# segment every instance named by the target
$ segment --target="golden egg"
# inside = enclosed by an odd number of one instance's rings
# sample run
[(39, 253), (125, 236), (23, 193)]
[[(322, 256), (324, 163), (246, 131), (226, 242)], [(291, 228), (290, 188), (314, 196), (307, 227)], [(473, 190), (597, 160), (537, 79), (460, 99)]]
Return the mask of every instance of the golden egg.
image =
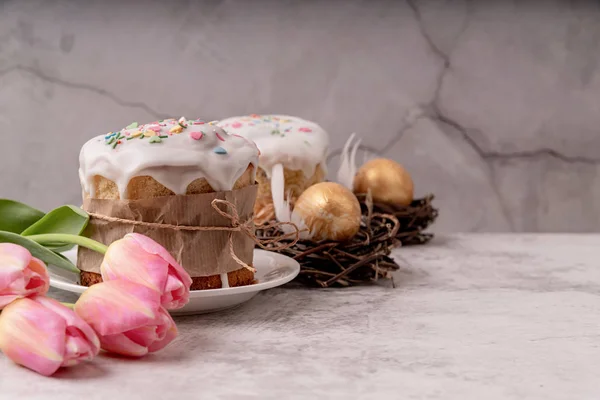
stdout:
[(294, 217), (299, 217), (303, 220), (310, 232), (312, 239), (317, 241), (326, 240), (344, 241), (354, 237), (359, 230), (361, 219), (361, 208), (356, 196), (347, 188), (337, 183), (331, 182), (322, 182), (311, 186), (302, 193), (297, 200), (293, 211)]
[(380, 158), (372, 160), (364, 164), (358, 171), (354, 179), (353, 186), (354, 193), (366, 194), (370, 188), (374, 201), (388, 204), (405, 206), (410, 205), (413, 199), (414, 184), (410, 174), (405, 170), (403, 166), (392, 160)]

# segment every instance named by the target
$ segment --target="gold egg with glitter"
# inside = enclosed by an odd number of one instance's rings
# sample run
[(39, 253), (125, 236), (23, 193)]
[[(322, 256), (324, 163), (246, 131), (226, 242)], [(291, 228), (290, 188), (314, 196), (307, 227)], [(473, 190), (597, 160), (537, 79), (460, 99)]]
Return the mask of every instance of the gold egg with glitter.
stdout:
[(359, 230), (361, 221), (361, 208), (356, 196), (347, 188), (337, 183), (331, 182), (322, 182), (309, 187), (298, 197), (293, 211), (294, 217), (300, 217), (309, 230), (311, 238), (316, 241), (325, 240), (344, 241), (354, 237)]
[(354, 193), (361, 194), (366, 194), (370, 189), (374, 202), (384, 203), (392, 205), (407, 206), (411, 204), (414, 194), (414, 184), (410, 175), (403, 166), (392, 160), (380, 158), (370, 161), (364, 164), (358, 171), (354, 179), (353, 186)]

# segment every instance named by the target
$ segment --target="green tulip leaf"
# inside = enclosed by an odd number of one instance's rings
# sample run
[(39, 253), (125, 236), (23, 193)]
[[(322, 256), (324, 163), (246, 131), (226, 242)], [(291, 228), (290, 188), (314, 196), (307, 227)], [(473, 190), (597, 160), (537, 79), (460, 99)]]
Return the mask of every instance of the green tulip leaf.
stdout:
[[(86, 212), (79, 208), (74, 206), (66, 205), (55, 209), (51, 211), (20, 234), (24, 236), (28, 236), (44, 234), (64, 234), (79, 235), (83, 232), (87, 225), (89, 220), (89, 216)], [(75, 245), (66, 245), (58, 243), (56, 244), (49, 244), (45, 246), (56, 252), (60, 252), (67, 251)]]
[(4, 199), (0, 199), (0, 231), (5, 231), (15, 233), (20, 233), (44, 217), (45, 213), (22, 203), (12, 200)]
[(79, 271), (74, 264), (64, 257), (26, 237), (10, 232), (4, 231), (0, 231), (0, 243), (11, 243), (19, 245), (29, 250), (32, 255), (46, 263), (71, 272), (79, 273)]

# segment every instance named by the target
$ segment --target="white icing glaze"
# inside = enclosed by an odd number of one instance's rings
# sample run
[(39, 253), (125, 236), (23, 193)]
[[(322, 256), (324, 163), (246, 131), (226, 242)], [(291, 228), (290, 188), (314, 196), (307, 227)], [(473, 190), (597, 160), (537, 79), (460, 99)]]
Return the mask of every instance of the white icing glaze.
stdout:
[(132, 178), (140, 176), (150, 176), (176, 194), (185, 194), (190, 183), (199, 178), (205, 178), (215, 191), (231, 190), (250, 164), (257, 167), (259, 151), (254, 143), (242, 137), (227, 134), (224, 130), (212, 123), (206, 123), (200, 120), (188, 120), (182, 119), (178, 120), (172, 119), (136, 126), (135, 122), (123, 130), (92, 138), (81, 149), (79, 174), (83, 190), (94, 197), (92, 179), (98, 175), (117, 183), (121, 200), (127, 198), (127, 186)]
[(220, 274), (220, 276), (222, 284), (222, 288), (229, 288), (228, 275), (227, 273), (222, 273), (224, 274)]
[(307, 178), (313, 175), (318, 164), (325, 170), (325, 160), (329, 140), (327, 132), (316, 123), (292, 116), (282, 115), (253, 115), (233, 117), (222, 120), (218, 124), (230, 133), (237, 134), (255, 142), (261, 153), (259, 160), (259, 165), (270, 177), (273, 166), (280, 163), (286, 168), (292, 170), (302, 170)]

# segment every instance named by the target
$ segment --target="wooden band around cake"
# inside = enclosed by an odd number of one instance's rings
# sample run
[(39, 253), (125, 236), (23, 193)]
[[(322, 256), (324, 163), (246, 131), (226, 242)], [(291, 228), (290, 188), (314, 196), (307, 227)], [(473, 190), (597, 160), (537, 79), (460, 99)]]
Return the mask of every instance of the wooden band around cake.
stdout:
[[(232, 247), (239, 260), (252, 266), (254, 241), (246, 232), (228, 229), (233, 227), (232, 221), (214, 210), (212, 204), (215, 199), (223, 200), (232, 204), (235, 208), (240, 222), (245, 223), (252, 220), (254, 202), (258, 185), (253, 185), (236, 190), (190, 195), (167, 196), (136, 200), (85, 199), (83, 209), (92, 215), (86, 232), (87, 236), (107, 245), (121, 238), (126, 234), (134, 232), (146, 235), (161, 244), (187, 271), (193, 277), (213, 276), (239, 270), (242, 265), (232, 257)], [(102, 255), (80, 247), (78, 257), (78, 268), (85, 272), (99, 273)], [(167, 225), (192, 227), (225, 228), (225, 230), (163, 229), (160, 225)], [(93, 217), (94, 213), (113, 218), (107, 219)], [(120, 220), (144, 222), (144, 224), (134, 224)], [(223, 212), (229, 213), (224, 207), (220, 207)]]

